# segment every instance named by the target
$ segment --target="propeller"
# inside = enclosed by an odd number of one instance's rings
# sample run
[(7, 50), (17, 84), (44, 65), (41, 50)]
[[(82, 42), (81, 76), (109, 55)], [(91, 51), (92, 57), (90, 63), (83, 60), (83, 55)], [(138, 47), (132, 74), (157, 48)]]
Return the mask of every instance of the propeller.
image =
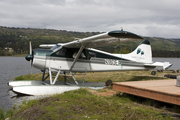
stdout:
[[(32, 49), (31, 40), (29, 43), (30, 53), (31, 57), (32, 55)], [(31, 72), (32, 75), (32, 59), (30, 59)]]
[(30, 53), (31, 56), (32, 54), (32, 49), (31, 40), (29, 43)]
[(32, 62), (33, 58), (32, 49), (31, 41), (30, 40), (29, 45), (30, 53), (24, 58), (28, 61), (30, 61), (31, 69), (31, 75), (32, 73)]
[[(32, 55), (32, 49), (31, 40), (29, 43), (30, 55), (31, 57)], [(30, 59), (30, 62), (32, 68), (32, 59)]]

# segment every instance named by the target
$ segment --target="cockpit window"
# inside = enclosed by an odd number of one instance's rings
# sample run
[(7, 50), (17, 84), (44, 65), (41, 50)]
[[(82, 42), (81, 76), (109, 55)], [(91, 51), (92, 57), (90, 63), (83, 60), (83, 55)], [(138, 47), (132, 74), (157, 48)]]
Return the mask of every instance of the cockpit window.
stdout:
[(75, 52), (72, 57), (75, 59), (77, 55), (77, 52)]
[(67, 49), (65, 48), (60, 49), (57, 53), (56, 51), (56, 55), (61, 56), (65, 56), (66, 52)]
[(50, 49), (51, 50), (53, 51), (57, 48), (61, 46), (61, 45), (56, 44), (55, 46)]
[(89, 57), (96, 57), (96, 54), (92, 52), (89, 52)]
[[(79, 55), (79, 59), (86, 59), (86, 57), (84, 53), (82, 52), (80, 56)], [(75, 59), (77, 55), (78, 52), (75, 52), (72, 57)]]
[(84, 53), (82, 51), (81, 56), (83, 59), (86, 59), (86, 57)]
[(50, 54), (52, 51), (48, 49), (34, 49), (33, 51), (33, 55), (43, 56), (47, 56), (50, 55)]

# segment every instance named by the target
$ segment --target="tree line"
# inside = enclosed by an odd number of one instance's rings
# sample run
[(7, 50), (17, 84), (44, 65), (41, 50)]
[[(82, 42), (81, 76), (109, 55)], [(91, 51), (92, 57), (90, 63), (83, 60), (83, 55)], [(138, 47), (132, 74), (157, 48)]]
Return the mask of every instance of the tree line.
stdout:
[(180, 58), (180, 51), (152, 51), (152, 56), (155, 57), (162, 57), (173, 58), (171, 57), (176, 58)]
[[(29, 52), (29, 43), (31, 40), (33, 49), (38, 48), (40, 44), (49, 44), (64, 43), (83, 38), (95, 35), (102, 33), (103, 32), (81, 32), (71, 31), (61, 30), (47, 29), (27, 28), (22, 28), (8, 27), (0, 26), (0, 56), (9, 56), (17, 54), (28, 54)], [(180, 57), (180, 39), (170, 39), (160, 38), (148, 37), (144, 37), (144, 39), (148, 39), (150, 42), (152, 46), (152, 53), (153, 57)], [(98, 49), (113, 53), (122, 53), (124, 54), (132, 52), (142, 41), (143, 40), (138, 40), (136, 41), (121, 42), (123, 43), (119, 44), (119, 43), (108, 46), (98, 48)], [(14, 51), (9, 51), (8, 48), (12, 48), (13, 50)]]

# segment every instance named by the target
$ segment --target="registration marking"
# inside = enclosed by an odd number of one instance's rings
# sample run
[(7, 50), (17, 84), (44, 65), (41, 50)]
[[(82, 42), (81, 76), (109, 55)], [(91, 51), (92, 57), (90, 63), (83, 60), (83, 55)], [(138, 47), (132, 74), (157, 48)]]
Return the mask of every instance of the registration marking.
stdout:
[(119, 60), (109, 59), (105, 59), (105, 64), (108, 65), (114, 65), (118, 66), (121, 65), (121, 61)]

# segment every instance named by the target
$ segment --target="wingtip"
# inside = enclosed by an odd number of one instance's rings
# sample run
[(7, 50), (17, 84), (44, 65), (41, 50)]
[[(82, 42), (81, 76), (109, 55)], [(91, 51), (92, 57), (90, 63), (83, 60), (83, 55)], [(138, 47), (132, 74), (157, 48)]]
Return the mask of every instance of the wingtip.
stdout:
[(142, 37), (133, 33), (127, 31), (119, 30), (116, 30), (108, 32), (108, 35), (112, 37), (122, 38), (126, 38), (139, 39), (144, 39)]

